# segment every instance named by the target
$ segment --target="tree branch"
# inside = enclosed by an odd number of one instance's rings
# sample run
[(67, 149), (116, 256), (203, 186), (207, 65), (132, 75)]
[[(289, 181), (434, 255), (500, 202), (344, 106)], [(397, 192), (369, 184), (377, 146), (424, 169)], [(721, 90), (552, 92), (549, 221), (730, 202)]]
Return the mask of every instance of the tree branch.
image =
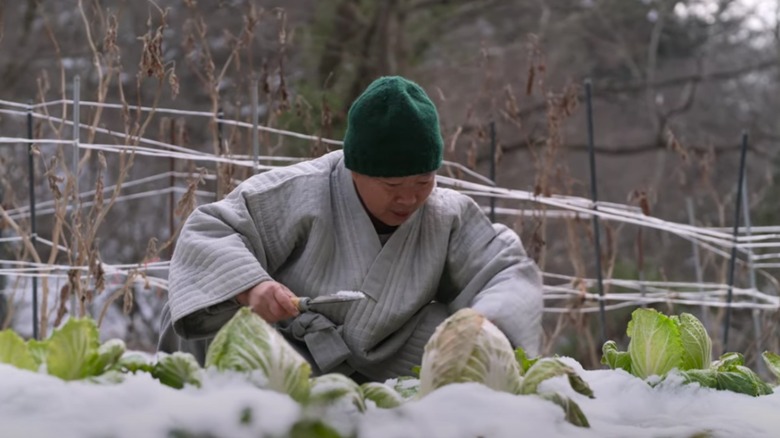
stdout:
[[(625, 83), (612, 86), (607, 85), (605, 86), (594, 85), (594, 97), (604, 96), (606, 94), (635, 93), (642, 92), (648, 87), (656, 89), (668, 88), (683, 85), (690, 83), (715, 82), (730, 80), (744, 75), (777, 67), (780, 63), (777, 58), (773, 58), (752, 65), (734, 69), (714, 72), (709, 74), (698, 71), (695, 73), (671, 78), (654, 82), (649, 84), (645, 81), (630, 83)], [(520, 117), (525, 117), (534, 113), (546, 110), (547, 106), (546, 102), (539, 103), (522, 109), (518, 113)], [(584, 93), (579, 93), (577, 99), (584, 99)]]
[(422, 0), (409, 5), (406, 9), (407, 12), (414, 12), (419, 10), (426, 9), (432, 7), (447, 5), (453, 5), (459, 3), (468, 3), (464, 0)]
[[(664, 88), (682, 85), (689, 82), (697, 82), (729, 80), (747, 74), (770, 69), (778, 65), (778, 61), (775, 57), (755, 64), (739, 68), (714, 72), (709, 74), (698, 71), (693, 74), (662, 80), (649, 85), (654, 88)], [(600, 91), (614, 93), (626, 93), (640, 91), (648, 85), (641, 83), (634, 83), (602, 88)]]
[[(627, 156), (653, 152), (668, 148), (666, 142), (654, 142), (630, 145), (622, 147), (609, 147), (602, 145), (594, 145), (594, 150), (597, 154), (615, 156)], [(734, 144), (705, 146), (701, 145), (686, 145), (684, 150), (701, 154), (708, 153), (711, 149), (718, 153), (735, 153), (740, 151), (741, 146), (737, 140)], [(515, 143), (502, 147), (502, 153), (512, 152), (529, 149), (530, 144), (540, 145), (544, 143), (544, 139), (531, 139), (530, 141)], [(563, 149), (570, 152), (584, 153), (588, 152), (588, 144), (561, 144)], [(760, 158), (769, 159), (770, 157), (767, 151), (754, 145), (749, 145), (748, 151)], [(480, 154), (477, 163), (485, 162), (490, 160), (490, 154)]]

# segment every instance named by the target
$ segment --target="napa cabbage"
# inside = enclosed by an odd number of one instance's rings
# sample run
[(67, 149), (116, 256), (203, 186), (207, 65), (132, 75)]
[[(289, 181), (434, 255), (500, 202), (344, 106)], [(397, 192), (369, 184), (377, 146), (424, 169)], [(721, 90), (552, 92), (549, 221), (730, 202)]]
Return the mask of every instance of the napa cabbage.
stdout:
[(297, 401), (303, 401), (308, 397), (310, 389), (309, 379), (311, 372), (311, 366), (284, 338), (278, 331), (247, 307), (243, 307), (220, 329), (208, 349), (205, 364), (206, 368), (213, 367), (223, 371), (228, 370), (244, 372), (259, 371), (267, 381), (267, 388), (288, 394)]
[(630, 339), (627, 352), (619, 351), (614, 341), (607, 341), (602, 348), (602, 363), (614, 369), (623, 369), (638, 377), (645, 379), (651, 376), (663, 377), (673, 369), (682, 370), (707, 368), (711, 361), (712, 349), (711, 340), (704, 327), (695, 316), (685, 313), (679, 316), (670, 317), (653, 309), (640, 308), (634, 311), (627, 328), (627, 334)]
[(54, 330), (51, 336), (44, 340), (30, 340), (26, 342), (11, 330), (0, 331), (0, 363), (6, 363), (25, 370), (42, 371), (65, 380), (78, 380), (98, 376), (113, 369), (126, 350), (123, 340), (113, 339), (101, 344), (96, 323), (91, 318), (71, 318), (60, 327)]
[(439, 325), (425, 347), (420, 373), (420, 388), (418, 396), (422, 397), (439, 388), (449, 384), (471, 382), (479, 383), (498, 391), (521, 395), (539, 396), (562, 407), (568, 421), (577, 426), (589, 427), (587, 419), (576, 403), (562, 394), (551, 392), (540, 392), (540, 384), (547, 379), (559, 376), (566, 376), (574, 391), (592, 398), (593, 394), (586, 382), (580, 378), (572, 368), (556, 358), (528, 358), (521, 348), (513, 349), (507, 337), (484, 316), (470, 308), (464, 308), (452, 315)]
[(363, 393), (360, 386), (351, 379), (343, 374), (333, 373), (330, 373), (315, 377), (310, 380), (310, 393), (307, 402), (311, 405), (329, 405), (340, 404), (345, 406), (349, 406), (353, 409), (363, 412), (365, 408)]
[[(603, 345), (601, 362), (613, 369), (622, 369), (642, 379), (657, 375), (662, 380), (671, 374), (680, 374), (684, 383), (696, 383), (703, 387), (725, 390), (756, 396), (772, 393), (772, 388), (760, 379), (756, 373), (744, 365), (744, 356), (734, 352), (725, 353), (718, 360), (712, 361), (712, 346), (711, 339), (702, 323), (693, 315), (686, 313), (676, 316), (667, 316), (655, 310), (639, 308), (633, 312), (627, 330), (630, 340), (627, 352), (619, 351), (615, 341), (608, 341)], [(763, 357), (771, 369), (772, 355), (766, 352)]]
[(442, 386), (453, 383), (475, 382), (483, 384), (495, 390), (516, 394), (520, 392), (521, 377), (513, 348), (504, 334), (493, 324), (482, 315), (470, 308), (464, 308), (455, 313), (439, 325), (425, 347), (420, 372), (420, 395), (423, 396)]
[(377, 382), (366, 382), (361, 385), (361, 389), (363, 393), (365, 400), (371, 400), (377, 407), (386, 409), (398, 407), (404, 402), (404, 398), (393, 388), (385, 384)]

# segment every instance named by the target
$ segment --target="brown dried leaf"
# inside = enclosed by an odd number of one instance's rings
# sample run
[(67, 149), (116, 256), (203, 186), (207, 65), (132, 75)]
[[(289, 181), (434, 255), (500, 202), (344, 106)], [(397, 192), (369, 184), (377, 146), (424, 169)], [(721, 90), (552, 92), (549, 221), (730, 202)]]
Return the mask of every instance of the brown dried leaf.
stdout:
[(59, 297), (59, 304), (56, 315), (54, 323), (55, 327), (60, 325), (64, 316), (67, 312), (67, 304), (71, 295), (70, 288), (69, 284), (64, 284), (60, 290)]
[(449, 147), (448, 150), (450, 152), (454, 152), (455, 150), (456, 144), (463, 129), (462, 125), (458, 126), (450, 141)]
[(667, 129), (666, 133), (667, 143), (667, 147), (673, 150), (681, 159), (684, 163), (688, 163), (689, 159), (689, 154), (685, 147), (680, 143), (671, 130)]
[(476, 170), (477, 160), (477, 146), (476, 142), (472, 140), (468, 149), (467, 154), (467, 167), (472, 170)]
[(170, 71), (168, 81), (171, 88), (171, 96), (173, 100), (178, 96), (180, 89), (180, 83), (177, 75), (176, 74), (173, 68)]

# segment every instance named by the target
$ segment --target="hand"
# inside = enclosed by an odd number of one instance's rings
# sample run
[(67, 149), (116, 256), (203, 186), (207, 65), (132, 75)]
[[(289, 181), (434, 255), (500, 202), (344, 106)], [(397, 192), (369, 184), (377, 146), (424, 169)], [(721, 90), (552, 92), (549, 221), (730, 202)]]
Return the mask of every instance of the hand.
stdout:
[(257, 314), (270, 324), (297, 316), (299, 312), (292, 299), (296, 297), (288, 288), (280, 283), (273, 281), (265, 281), (256, 285), (250, 289), (241, 293), (236, 297), (239, 303), (249, 307)]

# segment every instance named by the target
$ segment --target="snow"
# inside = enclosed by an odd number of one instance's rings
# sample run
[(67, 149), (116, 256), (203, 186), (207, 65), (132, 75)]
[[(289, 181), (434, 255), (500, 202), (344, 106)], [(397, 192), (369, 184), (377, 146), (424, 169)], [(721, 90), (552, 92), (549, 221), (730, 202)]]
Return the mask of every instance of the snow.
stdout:
[[(210, 433), (216, 436), (257, 437), (264, 433), (283, 437), (289, 427), (300, 415), (300, 407), (286, 395), (270, 391), (262, 391), (246, 384), (245, 379), (225, 379), (213, 378), (200, 389), (189, 387), (179, 391), (162, 385), (147, 374), (129, 375), (124, 383), (113, 385), (84, 382), (65, 382), (51, 376), (19, 370), (0, 363), (0, 420), (1, 436), (76, 438), (93, 436), (132, 437), (165, 437), (173, 429)], [(252, 421), (246, 425), (240, 423), (241, 414), (247, 408), (251, 409)]]
[[(581, 408), (591, 425), (589, 429), (576, 427), (567, 422), (560, 406), (533, 396), (518, 396), (497, 392), (478, 384), (460, 384), (443, 387), (418, 400), (410, 400), (397, 409), (384, 410), (367, 401), (368, 411), (362, 414), (346, 399), (324, 409), (305, 410), (286, 395), (254, 387), (262, 378), (231, 373), (204, 372), (202, 388), (187, 387), (181, 391), (166, 387), (146, 374), (130, 375), (120, 384), (98, 384), (87, 382), (64, 382), (54, 377), (20, 370), (0, 363), (0, 436), (51, 437), (61, 438), (98, 436), (127, 437), (165, 437), (173, 430), (180, 429), (194, 434), (232, 437), (285, 436), (296, 421), (306, 418), (321, 418), (344, 435), (370, 438), (421, 437), (471, 438), (479, 436), (495, 438), (524, 436), (567, 437), (728, 437), (732, 436), (771, 437), (780, 436), (780, 392), (766, 396), (756, 397), (682, 384), (679, 379), (671, 378), (653, 387), (621, 370), (584, 370), (573, 358), (559, 358), (575, 369), (593, 389), (595, 398), (590, 399), (573, 391), (565, 377), (551, 379), (540, 384), (540, 391), (557, 391), (574, 400)], [(102, 340), (124, 336), (126, 328), (121, 312), (113, 307), (101, 330)], [(18, 307), (14, 327), (23, 334), (30, 326), (28, 294), (13, 294)], [(419, 380), (391, 379), (384, 383), (399, 390), (407, 390), (419, 386)], [(248, 409), (251, 420), (242, 425), (241, 418)], [(362, 292), (342, 291), (338, 295), (356, 296)], [(145, 303), (151, 316), (155, 306)]]
[(470, 383), (445, 386), (416, 401), (409, 402), (393, 410), (375, 410), (366, 415), (358, 427), (358, 437), (381, 438), (404, 437), (410, 438), (492, 437), (502, 437), (513, 438), (525, 436), (557, 437), (599, 436), (591, 434), (564, 421), (563, 411), (558, 406), (534, 397), (518, 396), (494, 391), (482, 385)]
[(683, 385), (681, 378), (672, 376), (654, 388), (643, 381), (622, 370), (598, 370), (584, 371), (578, 362), (570, 358), (561, 358), (563, 362), (573, 367), (590, 384), (596, 398), (591, 400), (573, 391), (564, 377), (552, 379), (540, 384), (540, 391), (556, 391), (564, 394), (577, 402), (589, 420), (593, 430), (602, 430), (610, 436), (655, 437), (659, 436), (686, 437), (707, 433), (713, 437), (739, 436), (760, 437), (778, 436), (780, 428), (780, 416), (776, 415), (780, 407), (780, 391), (767, 396), (756, 397), (692, 385)]
[[(516, 437), (520, 436), (571, 437), (690, 437), (704, 432), (709, 437), (747, 436), (752, 437), (776, 437), (780, 428), (780, 392), (756, 398), (745, 395), (681, 384), (672, 378), (654, 388), (621, 370), (584, 370), (573, 359), (561, 358), (564, 362), (574, 367), (593, 389), (596, 398), (590, 399), (574, 392), (564, 377), (550, 379), (540, 386), (540, 391), (557, 391), (575, 400), (590, 421), (591, 429), (579, 428), (566, 422), (561, 408), (536, 396), (518, 396), (497, 392), (478, 384), (455, 384), (443, 387), (420, 399), (407, 402), (399, 408), (387, 410), (372, 407), (363, 414), (331, 409), (317, 413), (344, 433), (356, 432), (357, 437), (380, 438), (413, 437)], [(58, 437), (110, 436), (115, 437), (164, 437), (175, 428), (193, 433), (236, 437), (285, 436), (295, 422), (312, 416), (286, 395), (252, 386), (245, 376), (208, 370), (204, 375), (202, 387), (177, 390), (164, 386), (146, 374), (128, 375), (124, 382), (112, 385), (83, 382), (64, 382), (54, 377), (20, 370), (0, 363), (0, 422), (3, 436)], [(247, 409), (251, 410), (251, 420), (244, 424), (239, 420)]]
[(335, 296), (344, 298), (357, 299), (361, 299), (365, 298), (365, 294), (363, 292), (359, 291), (349, 291), (343, 290), (345, 291), (340, 291), (335, 294)]

